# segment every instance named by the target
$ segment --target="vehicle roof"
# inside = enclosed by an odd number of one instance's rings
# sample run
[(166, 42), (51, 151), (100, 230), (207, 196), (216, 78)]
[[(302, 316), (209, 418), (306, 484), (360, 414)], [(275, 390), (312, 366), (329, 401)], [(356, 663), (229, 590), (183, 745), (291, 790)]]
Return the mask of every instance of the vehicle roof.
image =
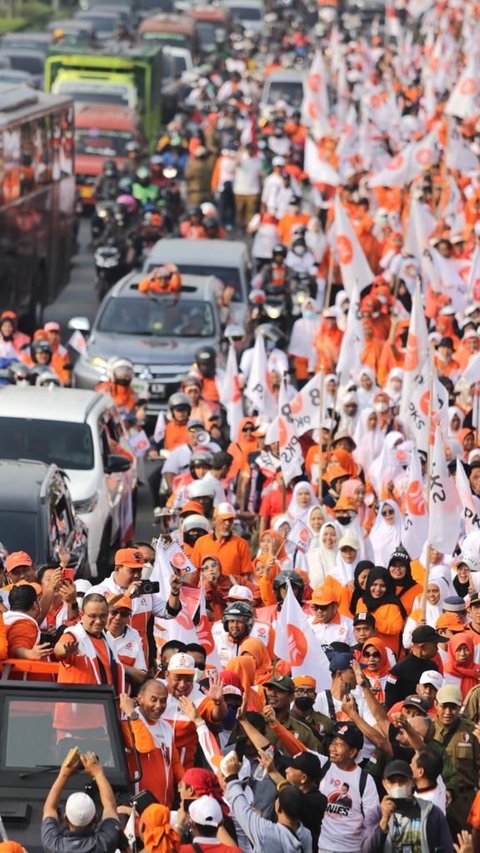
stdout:
[(79, 104), (75, 110), (75, 128), (93, 128), (123, 130), (136, 130), (138, 125), (138, 121), (136, 113), (129, 108), (121, 105), (109, 105), (108, 110), (105, 110), (105, 104)]
[(2, 45), (17, 42), (30, 41), (34, 40), (41, 44), (43, 43), (49, 45), (51, 39), (47, 32), (31, 31), (26, 31), (24, 32), (17, 32), (5, 33), (2, 37), (0, 44)]
[(161, 31), (166, 32), (191, 34), (194, 27), (194, 21), (190, 18), (178, 15), (162, 13), (144, 19), (139, 26), (138, 33)]
[(38, 461), (28, 460), (0, 460), (0, 481), (3, 485), (3, 489), (0, 489), (0, 510), (14, 511), (27, 509), (36, 510), (41, 487), (48, 473), (50, 466)]
[(41, 49), (11, 45), (3, 45), (0, 41), (0, 53), (8, 55), (17, 56), (31, 56), (40, 58), (43, 60), (45, 57), (45, 52)]
[(225, 22), (229, 15), (229, 11), (228, 7), (198, 6), (194, 6), (189, 11), (189, 15), (194, 18), (200, 20), (211, 20)]
[(92, 408), (104, 401), (104, 396), (99, 392), (88, 390), (60, 388), (23, 387), (12, 385), (7, 385), (0, 390), (0, 417), (19, 418), (38, 420), (52, 420), (73, 423), (85, 423)]
[[(72, 106), (72, 100), (66, 96), (40, 92), (26, 85), (20, 87), (11, 83), (1, 81), (1, 77), (8, 72), (1, 70), (0, 75), (0, 126), (7, 124), (12, 118), (15, 110), (15, 119), (20, 119), (24, 116), (33, 118), (36, 114), (40, 114), (47, 108), (58, 106)], [(19, 76), (25, 72), (10, 72)]]
[(219, 266), (235, 266), (241, 261), (248, 258), (248, 251), (243, 241), (211, 240), (198, 240), (175, 238), (159, 240), (153, 247), (148, 258), (148, 265), (157, 260), (162, 263), (169, 261), (175, 263), (200, 263), (204, 261), (211, 265), (213, 260)]
[(92, 9), (79, 11), (75, 13), (75, 20), (92, 20), (97, 17), (118, 18), (122, 17), (120, 10), (105, 8), (93, 7)]
[(280, 70), (275, 70), (266, 75), (265, 84), (276, 81), (287, 82), (285, 81), (303, 83), (306, 77), (305, 73), (294, 69), (284, 69)]
[[(187, 275), (182, 275), (182, 283), (181, 298), (187, 300), (201, 300), (210, 302), (215, 295), (216, 280), (214, 276)], [(133, 272), (121, 279), (109, 292), (106, 298), (115, 297), (127, 297), (137, 299), (143, 299), (153, 295), (156, 298), (162, 298), (162, 294), (143, 294), (138, 292), (138, 283), (145, 277), (145, 273)], [(171, 298), (173, 294), (166, 292), (165, 296)]]
[(47, 31), (53, 33), (56, 29), (60, 29), (67, 33), (79, 32), (80, 33), (84, 32), (89, 34), (94, 30), (93, 24), (87, 20), (71, 19), (66, 20), (58, 20), (50, 22), (47, 26)]
[(225, 0), (225, 4), (227, 8), (233, 7), (246, 8), (263, 8), (264, 5), (263, 0)]
[[(34, 79), (31, 73), (18, 69), (7, 68), (1, 69), (0, 76), (0, 83), (21, 83), (30, 84)], [(0, 111), (1, 113), (1, 106)]]

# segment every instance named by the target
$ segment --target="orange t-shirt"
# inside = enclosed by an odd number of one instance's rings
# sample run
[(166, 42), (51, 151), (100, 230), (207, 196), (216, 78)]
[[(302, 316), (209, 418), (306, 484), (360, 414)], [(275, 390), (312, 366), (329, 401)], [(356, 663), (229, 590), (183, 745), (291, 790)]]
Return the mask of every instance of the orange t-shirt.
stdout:
[(235, 534), (227, 539), (215, 539), (213, 532), (199, 538), (195, 544), (191, 557), (192, 561), (197, 568), (200, 568), (203, 559), (208, 556), (217, 557), (220, 562), (223, 575), (232, 575), (253, 574), (253, 567), (251, 557), (247, 542), (243, 539)]
[(20, 619), (10, 626), (7, 626), (8, 657), (15, 657), (18, 649), (22, 648), (31, 649), (36, 644), (38, 635), (38, 629), (35, 624), (28, 619)]
[(188, 429), (186, 424), (179, 424), (174, 421), (168, 421), (165, 427), (164, 446), (166, 450), (172, 450), (180, 445), (188, 443), (189, 437)]

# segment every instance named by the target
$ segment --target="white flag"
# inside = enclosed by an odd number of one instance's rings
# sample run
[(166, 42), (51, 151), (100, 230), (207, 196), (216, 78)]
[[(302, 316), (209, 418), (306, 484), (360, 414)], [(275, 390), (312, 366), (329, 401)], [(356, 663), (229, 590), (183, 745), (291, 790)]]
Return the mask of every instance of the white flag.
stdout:
[(428, 358), (428, 348), (429, 344), (428, 333), (422, 302), (420, 283), (417, 282), (412, 301), (412, 307), (407, 340), (400, 412), (400, 418), (405, 419), (408, 413), (408, 408), (417, 379), (421, 373), (423, 366)]
[(290, 483), (292, 479), (301, 475), (302, 471), (303, 456), (301, 446), (295, 430), (295, 424), (291, 416), (291, 409), (287, 394), (285, 381), (282, 381), (279, 394), (279, 412), (277, 420), (280, 460), (281, 469), (286, 485)]
[(86, 351), (87, 345), (85, 338), (81, 332), (77, 330), (75, 330), (70, 337), (67, 343), (67, 345), (81, 354)]
[(436, 427), (432, 454), (430, 475), (428, 541), (431, 547), (444, 554), (451, 555), (456, 547), (461, 528), (461, 504), (454, 480), (448, 470), (440, 429)]
[(467, 297), (469, 301), (477, 302), (480, 301), (480, 248), (477, 244), (473, 257), (470, 271), (467, 283)]
[(238, 367), (235, 349), (233, 342), (230, 342), (229, 350), (225, 370), (225, 376), (222, 385), (221, 401), (225, 408), (231, 436), (233, 437), (237, 436), (240, 422), (243, 416), (243, 408), (242, 395), (239, 384)]
[(340, 348), (336, 371), (338, 377), (341, 384), (345, 384), (352, 375), (358, 373), (362, 352), (364, 348), (364, 333), (359, 311), (360, 305), (360, 299), (357, 285), (354, 284), (350, 300), (350, 304), (348, 312), (345, 333)]
[(465, 522), (465, 528), (467, 535), (471, 533), (480, 531), (480, 499), (473, 495), (469, 481), (462, 462), (457, 457), (456, 472), (456, 486), (463, 509), (463, 518)]
[(423, 482), (420, 459), (417, 451), (414, 447), (411, 453), (408, 471), (408, 479), (405, 500), (404, 531), (401, 538), (403, 545), (412, 559), (418, 559), (422, 552), (424, 545), (427, 540), (428, 528), (428, 519), (427, 508), (423, 488)]
[(311, 183), (323, 183), (332, 186), (337, 186), (342, 182), (339, 173), (325, 160), (320, 157), (319, 151), (316, 142), (308, 136), (305, 143), (304, 164), (304, 171), (308, 176)]
[(289, 418), (293, 421), (296, 435), (299, 436), (310, 430), (318, 428), (326, 413), (320, 411), (322, 393), (321, 389), (322, 379), (322, 373), (316, 373), (309, 381), (289, 402), (285, 411), (280, 410), (283, 415)]
[(129, 444), (134, 454), (137, 458), (141, 458), (146, 454), (150, 447), (150, 441), (144, 430), (140, 430), (135, 432), (129, 436)]
[(465, 69), (459, 78), (454, 88), (451, 93), (445, 109), (446, 114), (458, 117), (464, 119), (476, 114), (478, 111), (476, 104), (479, 92), (478, 79), (478, 72), (476, 68), (476, 63), (475, 56), (473, 53)]
[(302, 113), (305, 122), (313, 128), (314, 135), (318, 137), (322, 136), (328, 129), (328, 119), (330, 112), (327, 85), (327, 73), (322, 54), (319, 49), (315, 54), (310, 70), (305, 83), (305, 94), (302, 105)]
[(160, 443), (164, 439), (165, 433), (165, 420), (163, 411), (160, 411), (157, 417), (154, 429), (153, 438), (155, 443)]
[(312, 538), (312, 534), (308, 526), (299, 519), (297, 519), (292, 526), (288, 534), (287, 541), (293, 544), (296, 549), (304, 553), (309, 549)]
[(470, 357), (469, 361), (466, 367), (463, 372), (462, 376), (470, 385), (476, 383), (480, 382), (480, 353), (476, 353), (473, 357)]
[(351, 299), (355, 284), (360, 292), (372, 282), (374, 276), (346, 211), (342, 206), (338, 194), (335, 199), (335, 244), (342, 276), (342, 282)]
[(168, 542), (160, 537), (157, 541), (155, 552), (155, 559), (153, 568), (150, 576), (150, 580), (159, 582), (160, 586), (160, 595), (167, 601), (170, 594), (170, 588), (169, 579), (174, 571), (186, 580), (197, 575), (197, 569), (183, 551), (180, 545), (177, 541)]
[(248, 382), (245, 391), (245, 395), (259, 414), (269, 420), (273, 419), (276, 415), (276, 404), (270, 386), (264, 340), (262, 334), (256, 335), (253, 351), (251, 367)]
[(331, 684), (328, 659), (320, 643), (316, 637), (306, 615), (296, 599), (290, 584), (288, 584), (288, 590), (279, 616), (277, 620), (274, 652), (277, 657), (288, 662), (291, 667), (292, 677), (299, 675), (309, 675), (315, 678), (317, 692), (329, 689)]

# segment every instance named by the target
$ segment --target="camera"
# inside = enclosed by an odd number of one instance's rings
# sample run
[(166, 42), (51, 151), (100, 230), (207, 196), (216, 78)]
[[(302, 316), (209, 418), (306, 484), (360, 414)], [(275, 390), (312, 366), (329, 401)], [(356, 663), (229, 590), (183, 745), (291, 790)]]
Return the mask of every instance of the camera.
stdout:
[(137, 589), (136, 596), (146, 595), (151, 594), (160, 593), (160, 586), (159, 582), (155, 581), (145, 580), (141, 580), (139, 585)]

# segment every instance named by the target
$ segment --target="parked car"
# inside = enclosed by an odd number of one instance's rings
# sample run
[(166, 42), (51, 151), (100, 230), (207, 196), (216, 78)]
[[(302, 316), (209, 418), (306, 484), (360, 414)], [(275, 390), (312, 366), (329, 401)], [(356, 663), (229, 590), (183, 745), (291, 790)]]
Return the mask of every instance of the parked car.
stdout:
[(58, 561), (58, 548), (63, 545), (71, 554), (71, 565), (79, 576), (88, 575), (87, 529), (76, 513), (69, 490), (67, 476), (55, 465), (20, 458), (19, 460), (0, 459), (0, 541), (9, 552), (20, 550), (26, 551), (38, 565), (44, 564), (53, 565)]
[(248, 308), (248, 296), (251, 273), (248, 249), (243, 241), (209, 240), (197, 240), (173, 238), (159, 240), (152, 248), (144, 265), (145, 272), (149, 272), (156, 267), (169, 262), (176, 264), (183, 275), (212, 276), (220, 280), (225, 287), (232, 287), (234, 292), (228, 315), (221, 318), (224, 323), (231, 322), (244, 325)]
[(14, 47), (10, 45), (5, 46), (0, 43), (0, 54), (6, 56), (10, 61), (11, 68), (16, 71), (26, 72), (31, 75), (34, 82), (35, 88), (43, 89), (44, 73), (45, 51), (41, 50), (24, 47)]
[[(156, 417), (160, 411), (166, 409), (169, 396), (178, 389), (181, 377), (186, 374), (194, 362), (196, 352), (200, 346), (211, 346), (218, 349), (221, 338), (221, 325), (218, 307), (219, 282), (215, 279), (184, 275), (180, 293), (170, 294), (138, 293), (138, 283), (144, 276), (136, 271), (124, 277), (111, 289), (102, 302), (92, 327), (86, 350), (75, 363), (73, 375), (76, 388), (91, 388), (107, 377), (110, 358), (121, 356), (130, 360), (134, 367), (136, 377), (148, 385), (147, 415)], [(86, 319), (81, 317), (70, 320), (70, 328), (84, 330)]]
[(75, 511), (88, 530), (88, 553), (91, 576), (96, 577), (104, 574), (109, 567), (112, 550), (125, 543), (131, 520), (132, 502), (136, 485), (136, 465), (118, 450), (129, 448), (128, 439), (119, 414), (110, 397), (101, 393), (76, 389), (6, 386), (0, 392), (0, 452), (3, 458), (13, 460), (21, 458), (36, 459), (47, 465), (54, 464), (65, 472)]
[(2, 36), (0, 43), (1, 49), (20, 48), (39, 50), (46, 54), (51, 45), (52, 38), (49, 32), (24, 31), (26, 32), (17, 32), (7, 33)]

